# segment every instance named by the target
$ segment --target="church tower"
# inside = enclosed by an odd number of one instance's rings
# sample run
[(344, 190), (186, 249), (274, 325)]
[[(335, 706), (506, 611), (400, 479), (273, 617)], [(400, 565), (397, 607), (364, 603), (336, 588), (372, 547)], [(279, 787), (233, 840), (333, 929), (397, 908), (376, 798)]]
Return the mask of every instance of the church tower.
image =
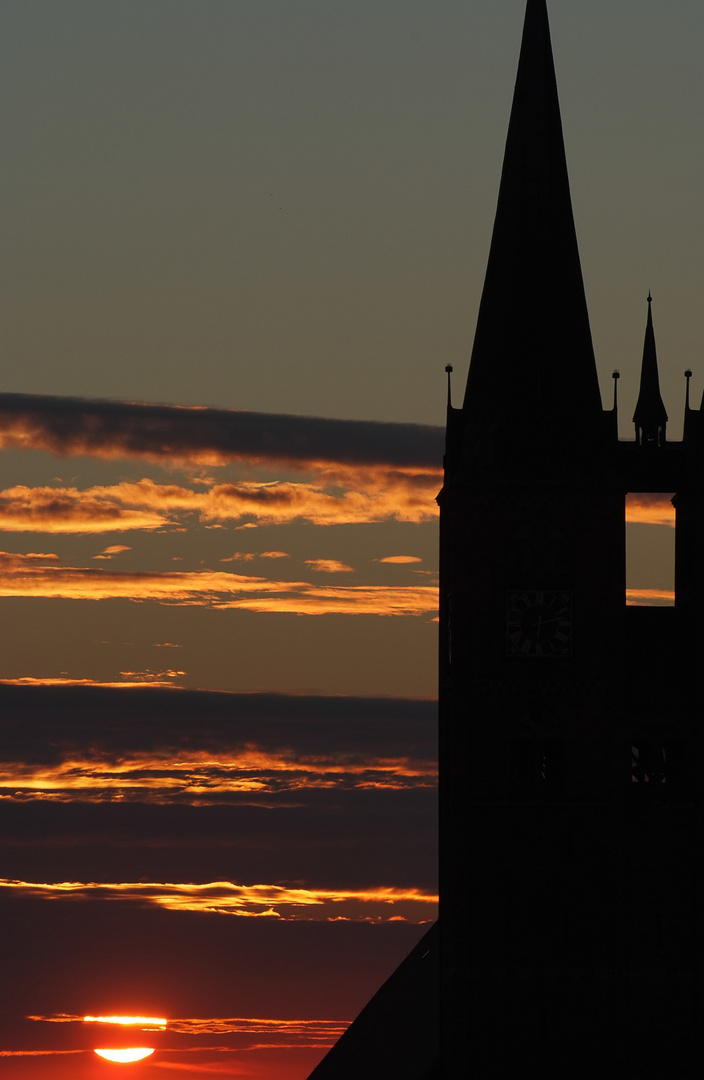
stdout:
[[(704, 411), (690, 408), (688, 378), (683, 440), (666, 439), (668, 417), (660, 390), (650, 294), (633, 440), (618, 441), (616, 390), (611, 410), (602, 407), (576, 239), (545, 0), (528, 0), (492, 241), (463, 406), (448, 404), (444, 484), (440, 495), (440, 919), (311, 1075), (314, 1080), (508, 1080), (529, 1074), (544, 1080), (693, 1080), (704, 1073), (701, 981), (704, 837), (702, 760), (704, 621)], [(625, 514), (627, 494), (668, 493), (676, 509), (675, 596), (671, 606), (641, 606), (627, 601)]]
[[(697, 664), (703, 643), (699, 609), (704, 599), (704, 428), (688, 403), (684, 442), (666, 441), (667, 414), (660, 394), (650, 295), (634, 442), (619, 442), (616, 409), (602, 408), (575, 232), (545, 0), (528, 1), (492, 242), (463, 406), (448, 405), (444, 487), (441, 492), (440, 621), (441, 834), (440, 933), (442, 1077), (500, 1080), (531, 1072), (546, 1080), (658, 1077), (679, 1080), (702, 1074), (698, 992), (700, 906), (697, 878), (702, 846), (699, 732), (703, 716)], [(673, 607), (629, 607), (626, 596), (625, 503), (628, 492), (676, 492), (676, 599)]]

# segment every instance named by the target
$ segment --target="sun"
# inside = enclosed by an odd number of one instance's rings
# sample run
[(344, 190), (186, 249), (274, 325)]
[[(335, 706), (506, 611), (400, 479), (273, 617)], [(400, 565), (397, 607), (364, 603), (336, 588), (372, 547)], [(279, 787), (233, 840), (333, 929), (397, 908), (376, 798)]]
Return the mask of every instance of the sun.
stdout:
[(154, 1053), (154, 1048), (147, 1048), (142, 1047), (138, 1048), (110, 1049), (95, 1049), (94, 1052), (99, 1056), (110, 1061), (120, 1063), (128, 1063), (142, 1060)]

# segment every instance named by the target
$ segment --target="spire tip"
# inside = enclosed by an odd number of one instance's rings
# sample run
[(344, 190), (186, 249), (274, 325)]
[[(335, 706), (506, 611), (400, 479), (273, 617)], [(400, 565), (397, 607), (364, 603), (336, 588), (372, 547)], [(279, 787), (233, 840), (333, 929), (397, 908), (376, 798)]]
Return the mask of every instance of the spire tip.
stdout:
[(445, 367), (445, 371), (447, 375), (447, 406), (448, 410), (452, 410), (452, 398), (451, 375), (453, 371), (453, 365), (448, 363)]

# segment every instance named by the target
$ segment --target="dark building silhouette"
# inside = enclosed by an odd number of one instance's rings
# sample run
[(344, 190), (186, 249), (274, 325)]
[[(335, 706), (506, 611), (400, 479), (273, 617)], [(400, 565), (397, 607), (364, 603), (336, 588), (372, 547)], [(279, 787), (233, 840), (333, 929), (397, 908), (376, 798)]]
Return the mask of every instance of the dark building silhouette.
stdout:
[(440, 1080), (439, 1051), (439, 964), (438, 923), (436, 923), (371, 1000), (311, 1074), (308, 1080), (432, 1080)]
[[(702, 821), (700, 660), (704, 655), (704, 412), (691, 410), (687, 393), (683, 442), (666, 440), (667, 415), (660, 393), (650, 297), (634, 441), (618, 442), (615, 383), (613, 409), (602, 408), (572, 211), (545, 0), (529, 0), (489, 260), (463, 407), (448, 406), (444, 486), (441, 492), (440, 733), (441, 866), (439, 1061), (408, 1066), (402, 1050), (414, 1036), (403, 964), (384, 989), (398, 995), (370, 1005), (313, 1074), (314, 1080), (368, 1078), (512, 1080), (527, 1073), (548, 1080), (611, 1078), (693, 1080), (702, 1074), (700, 971)], [(626, 605), (625, 502), (628, 493), (676, 492), (676, 595), (671, 608)], [(432, 1018), (436, 989), (430, 976), (421, 986), (416, 969), (414, 988)], [(382, 1067), (371, 1021), (375, 1008), (387, 1036)], [(431, 1056), (439, 1034), (426, 1031)]]

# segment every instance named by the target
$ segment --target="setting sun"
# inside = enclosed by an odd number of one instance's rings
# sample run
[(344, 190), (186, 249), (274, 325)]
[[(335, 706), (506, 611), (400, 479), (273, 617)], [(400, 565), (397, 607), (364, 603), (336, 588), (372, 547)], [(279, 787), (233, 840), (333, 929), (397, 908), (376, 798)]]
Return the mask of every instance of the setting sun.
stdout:
[(127, 1063), (139, 1061), (149, 1056), (154, 1053), (154, 1048), (125, 1048), (123, 1049), (95, 1049), (94, 1052), (99, 1056), (110, 1061), (120, 1063)]

